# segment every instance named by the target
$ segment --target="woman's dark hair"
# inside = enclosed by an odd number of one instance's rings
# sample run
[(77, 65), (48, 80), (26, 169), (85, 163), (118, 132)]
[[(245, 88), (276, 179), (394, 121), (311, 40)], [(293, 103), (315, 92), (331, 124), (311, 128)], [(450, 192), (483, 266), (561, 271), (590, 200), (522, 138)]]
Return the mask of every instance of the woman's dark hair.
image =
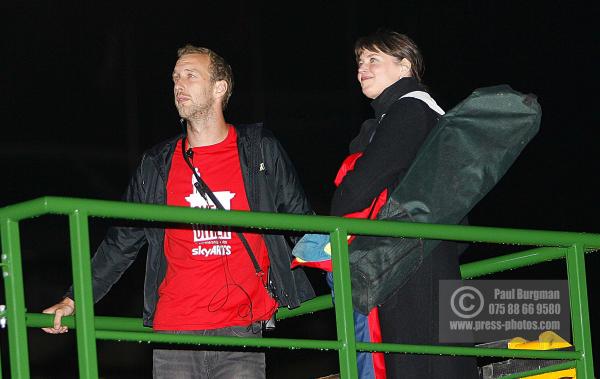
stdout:
[(357, 62), (363, 51), (380, 51), (394, 57), (399, 61), (405, 58), (411, 63), (411, 75), (420, 83), (424, 70), (424, 64), (422, 56), (415, 42), (405, 35), (386, 29), (378, 29), (377, 31), (369, 35), (360, 38), (356, 41), (354, 50)]

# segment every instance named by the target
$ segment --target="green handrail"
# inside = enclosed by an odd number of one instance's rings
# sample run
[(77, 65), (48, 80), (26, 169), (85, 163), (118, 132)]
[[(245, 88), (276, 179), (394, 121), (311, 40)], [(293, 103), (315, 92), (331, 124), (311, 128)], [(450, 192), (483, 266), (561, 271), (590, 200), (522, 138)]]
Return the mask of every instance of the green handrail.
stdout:
[[(11, 376), (15, 378), (29, 378), (29, 367), (26, 328), (52, 325), (52, 316), (25, 312), (19, 229), (19, 221), (48, 214), (69, 216), (73, 277), (78, 311), (75, 316), (64, 318), (64, 323), (71, 328), (77, 327), (77, 342), (80, 378), (98, 378), (95, 340), (101, 339), (266, 347), (324, 349), (338, 349), (340, 373), (343, 378), (357, 377), (356, 351), (371, 351), (474, 356), (535, 358), (572, 360), (556, 367), (576, 367), (578, 378), (593, 379), (593, 367), (584, 253), (600, 249), (600, 235), (596, 234), (451, 225), (440, 225), (354, 219), (325, 216), (291, 215), (260, 212), (222, 211), (98, 200), (54, 197), (45, 197), (0, 208), (0, 221), (2, 244), (2, 261), (7, 307), (5, 314), (8, 319)], [(155, 334), (142, 326), (139, 319), (94, 316), (92, 297), (88, 217), (101, 217), (162, 222), (189, 223), (250, 228), (323, 233), (331, 236), (336, 298), (335, 315), (338, 341), (279, 339), (272, 338), (253, 339)], [(376, 344), (356, 342), (354, 334), (347, 238), (349, 234), (484, 242), (534, 246), (538, 248), (462, 265), (461, 272), (463, 277), (470, 278), (556, 259), (566, 258), (570, 296), (574, 351), (540, 351), (397, 344)], [(277, 316), (281, 319), (331, 308), (331, 296), (323, 296), (312, 300), (293, 310), (279, 309)], [(532, 371), (527, 374), (547, 372), (547, 368)]]

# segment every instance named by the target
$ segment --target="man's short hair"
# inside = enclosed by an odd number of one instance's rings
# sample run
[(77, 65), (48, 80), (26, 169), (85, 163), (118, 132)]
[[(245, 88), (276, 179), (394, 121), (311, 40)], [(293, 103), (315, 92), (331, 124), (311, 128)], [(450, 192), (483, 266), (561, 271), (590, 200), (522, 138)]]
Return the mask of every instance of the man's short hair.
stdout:
[(192, 54), (203, 54), (209, 56), (209, 72), (212, 83), (222, 80), (226, 81), (227, 85), (227, 90), (222, 99), (222, 108), (225, 109), (232, 93), (234, 84), (233, 73), (230, 65), (219, 55), (210, 49), (208, 48), (195, 46), (190, 44), (188, 44), (178, 49), (177, 53), (178, 59), (185, 55)]
[(424, 70), (424, 64), (422, 56), (415, 42), (405, 35), (386, 29), (378, 29), (377, 31), (369, 35), (360, 38), (356, 41), (354, 50), (357, 62), (363, 51), (380, 51), (394, 57), (399, 61), (405, 58), (411, 63), (411, 75), (420, 83)]

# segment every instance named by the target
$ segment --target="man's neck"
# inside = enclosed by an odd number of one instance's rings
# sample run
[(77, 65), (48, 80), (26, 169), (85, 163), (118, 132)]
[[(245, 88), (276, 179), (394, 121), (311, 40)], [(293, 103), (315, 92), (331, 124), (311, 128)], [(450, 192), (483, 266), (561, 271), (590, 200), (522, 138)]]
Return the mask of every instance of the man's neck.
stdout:
[(200, 120), (196, 119), (188, 120), (187, 125), (187, 138), (189, 147), (197, 147), (213, 145), (223, 141), (228, 136), (228, 127), (221, 113), (219, 117), (212, 117)]

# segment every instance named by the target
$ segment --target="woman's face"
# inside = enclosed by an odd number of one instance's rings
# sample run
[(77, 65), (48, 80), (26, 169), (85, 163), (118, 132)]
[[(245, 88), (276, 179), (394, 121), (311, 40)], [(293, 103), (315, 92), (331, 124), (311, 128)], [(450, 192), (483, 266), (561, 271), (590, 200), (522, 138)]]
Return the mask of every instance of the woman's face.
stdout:
[(399, 61), (394, 57), (378, 50), (376, 51), (363, 50), (358, 61), (358, 72), (357, 77), (361, 86), (363, 94), (369, 98), (374, 99), (378, 97), (385, 89), (400, 79), (404, 77), (410, 76), (410, 63), (406, 58)]

